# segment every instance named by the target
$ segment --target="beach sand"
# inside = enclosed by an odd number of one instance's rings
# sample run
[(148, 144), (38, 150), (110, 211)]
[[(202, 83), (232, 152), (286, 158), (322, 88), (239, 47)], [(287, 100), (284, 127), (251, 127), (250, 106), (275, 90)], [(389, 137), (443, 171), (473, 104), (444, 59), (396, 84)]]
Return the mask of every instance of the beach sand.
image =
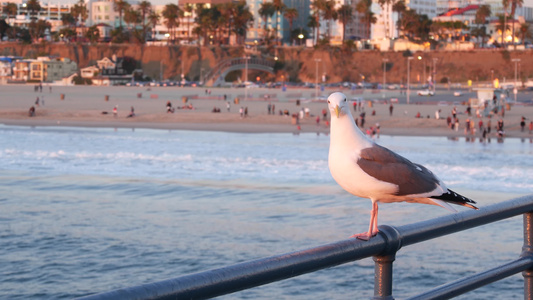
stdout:
[[(172, 129), (239, 132), (314, 132), (325, 133), (329, 132), (328, 122), (322, 119), (322, 110), (327, 108), (325, 101), (311, 101), (315, 94), (315, 89), (289, 89), (284, 92), (279, 88), (275, 89), (257, 88), (247, 89), (213, 88), (206, 94), (206, 88), (146, 87), (53, 86), (44, 85), (42, 92), (34, 90), (34, 85), (2, 85), (0, 89), (0, 123), (7, 125), (36, 126), (65, 126)], [(393, 116), (389, 115), (388, 99), (406, 97), (397, 91), (388, 91), (382, 92), (341, 90), (351, 97), (361, 97), (366, 100), (372, 100), (372, 106), (365, 100), (364, 107), (366, 114), (365, 130), (379, 122), (381, 134), (390, 135), (442, 136), (458, 137), (467, 136), (464, 131), (465, 122), (468, 117), (465, 113), (467, 107), (461, 104), (468, 98), (454, 98), (450, 93), (449, 101), (436, 102), (427, 97), (421, 98), (412, 91), (411, 102), (419, 102), (411, 105), (394, 103)], [(527, 130), (521, 133), (519, 124), (521, 116), (528, 118), (528, 124), (533, 118), (533, 106), (513, 106), (504, 116), (506, 137), (533, 137)], [(446, 118), (456, 105), (460, 122), (459, 131), (452, 131), (447, 127)], [(296, 124), (292, 114), (297, 114), (302, 108), (308, 108), (310, 113)], [(248, 107), (248, 117), (240, 118), (239, 107)], [(174, 113), (166, 113), (166, 104), (169, 100), (175, 109)], [(496, 136), (494, 128), (500, 116), (492, 118), (492, 136)], [(269, 103), (275, 106), (275, 114), (268, 114), (267, 107)], [(31, 106), (35, 106), (35, 117), (28, 117), (28, 111)], [(329, 89), (320, 94), (326, 96), (338, 89)], [(133, 105), (135, 112), (135, 117), (127, 117)], [(435, 120), (435, 112), (440, 109), (441, 120)], [(191, 104), (194, 109), (177, 109)], [(474, 115), (469, 118), (477, 124), (479, 120)], [(212, 113), (214, 107), (220, 108), (220, 113)], [(279, 114), (280, 110), (289, 112), (289, 116)], [(40, 106), (35, 105), (36, 97), (40, 97)], [(117, 116), (113, 116), (113, 109), (117, 105)], [(352, 112), (353, 116), (359, 116), (360, 111)], [(226, 107), (226, 101), (230, 102), (230, 111)], [(474, 136), (481, 137), (481, 132), (476, 132)], [(418, 112), (423, 118), (414, 118)], [(487, 124), (488, 118), (483, 118), (483, 123)], [(235, 103), (235, 98), (239, 98), (239, 104)], [(188, 98), (187, 102), (183, 102), (183, 97)], [(317, 115), (320, 119), (318, 125)]]

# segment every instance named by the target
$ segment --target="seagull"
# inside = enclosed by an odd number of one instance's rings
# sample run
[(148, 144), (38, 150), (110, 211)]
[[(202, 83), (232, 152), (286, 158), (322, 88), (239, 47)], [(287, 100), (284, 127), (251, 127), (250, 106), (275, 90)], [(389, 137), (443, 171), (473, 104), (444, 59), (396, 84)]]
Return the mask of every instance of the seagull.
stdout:
[(440, 206), (455, 212), (449, 203), (476, 209), (475, 202), (449, 189), (429, 170), (423, 166), (412, 162), (386, 148), (375, 143), (369, 138), (356, 126), (345, 95), (339, 92), (335, 92), (328, 97), (327, 101), (331, 116), (330, 143), (328, 162), (331, 175), (340, 186), (348, 192), (358, 197), (369, 198), (372, 202), (372, 207), (369, 228), (368, 232), (357, 234), (350, 237), (368, 240), (379, 232), (377, 223), (378, 203), (406, 202), (428, 204)]

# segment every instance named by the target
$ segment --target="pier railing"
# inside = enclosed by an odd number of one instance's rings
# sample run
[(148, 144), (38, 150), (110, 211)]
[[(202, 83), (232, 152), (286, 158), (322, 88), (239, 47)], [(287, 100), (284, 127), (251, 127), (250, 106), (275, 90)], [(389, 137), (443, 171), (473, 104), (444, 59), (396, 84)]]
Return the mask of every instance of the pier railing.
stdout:
[(203, 299), (219, 296), (289, 278), (373, 256), (375, 267), (374, 299), (387, 300), (394, 299), (392, 293), (393, 274), (392, 270), (396, 252), (401, 248), (417, 243), (523, 214), (524, 226), (524, 242), (521, 255), (514, 260), (480, 273), (458, 279), (450, 283), (439, 286), (408, 299), (446, 299), (457, 296), (480, 287), (518, 273), (522, 272), (524, 279), (524, 299), (533, 299), (533, 194), (481, 208), (477, 211), (471, 210), (412, 224), (395, 227), (389, 226), (379, 226), (380, 233), (368, 241), (361, 241), (357, 239), (349, 239), (304, 250), (251, 261), (153, 283), (119, 289), (85, 297), (82, 299)]

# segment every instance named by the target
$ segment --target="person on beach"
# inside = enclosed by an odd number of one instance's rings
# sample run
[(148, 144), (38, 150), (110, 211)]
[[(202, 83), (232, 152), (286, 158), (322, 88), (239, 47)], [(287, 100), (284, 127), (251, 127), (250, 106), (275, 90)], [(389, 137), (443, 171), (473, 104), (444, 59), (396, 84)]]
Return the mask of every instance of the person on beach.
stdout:
[(230, 112), (230, 108), (231, 106), (229, 101), (226, 101), (226, 104), (227, 112)]
[(452, 110), (452, 118), (455, 119), (456, 119), (457, 114), (457, 110), (455, 106)]
[(394, 107), (391, 101), (389, 108), (389, 111), (391, 117), (393, 114)]
[(470, 131), (471, 135), (475, 135), (476, 131), (476, 128), (474, 120), (471, 120), (470, 127)]
[(118, 108), (116, 104), (115, 107), (113, 109), (113, 114), (115, 118), (117, 117), (118, 113)]
[(526, 119), (523, 115), (521, 118), (520, 126), (521, 128), (521, 132), (524, 132), (526, 121), (525, 121)]
[(531, 121), (529, 125), (529, 134), (532, 134), (533, 132), (533, 121)]
[(39, 97), (37, 97), (35, 102), (35, 106), (37, 106), (38, 108), (39, 104)]
[(487, 123), (487, 133), (490, 134), (491, 132), (491, 122), (490, 115)]
[(33, 106), (31, 106), (28, 113), (29, 117), (34, 117), (35, 115), (35, 107)]
[(132, 105), (131, 107), (131, 111), (129, 115), (128, 114), (127, 118), (130, 118), (135, 116), (134, 110), (134, 108)]

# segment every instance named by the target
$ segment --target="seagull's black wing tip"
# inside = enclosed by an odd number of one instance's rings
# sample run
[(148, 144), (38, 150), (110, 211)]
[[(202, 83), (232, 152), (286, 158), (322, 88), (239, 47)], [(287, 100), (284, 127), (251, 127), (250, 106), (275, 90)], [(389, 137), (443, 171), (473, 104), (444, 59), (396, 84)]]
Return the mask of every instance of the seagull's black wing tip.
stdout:
[(478, 207), (475, 206), (476, 202), (473, 200), (463, 196), (449, 189), (447, 189), (449, 190), (445, 193), (439, 196), (432, 196), (431, 198), (442, 200), (449, 203), (463, 206), (478, 210)]

